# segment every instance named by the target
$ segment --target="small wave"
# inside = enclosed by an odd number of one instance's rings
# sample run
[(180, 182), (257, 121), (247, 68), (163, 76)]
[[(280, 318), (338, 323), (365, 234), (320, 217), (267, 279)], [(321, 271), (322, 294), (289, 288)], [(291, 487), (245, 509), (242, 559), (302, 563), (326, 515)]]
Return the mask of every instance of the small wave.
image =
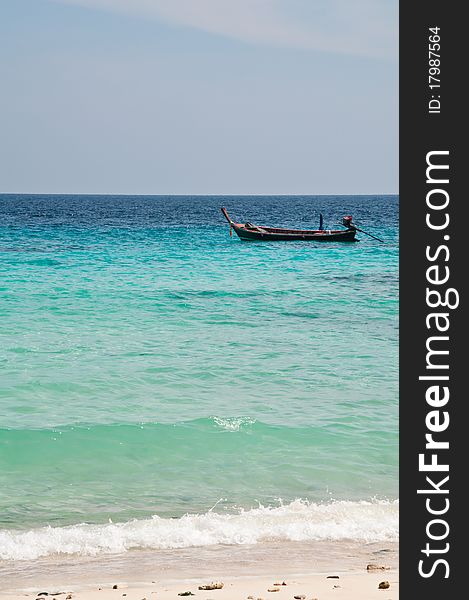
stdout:
[(212, 418), (215, 423), (221, 428), (228, 431), (239, 431), (242, 427), (246, 425), (250, 425), (256, 423), (256, 419), (251, 418), (247, 417), (229, 417), (223, 418), (214, 416)]
[(271, 541), (350, 540), (366, 542), (390, 542), (398, 540), (398, 501), (335, 501), (324, 504), (296, 500), (288, 504), (272, 507), (263, 507), (226, 514), (221, 514), (211, 511), (204, 514), (187, 514), (178, 519), (162, 518), (156, 515), (149, 519), (97, 525), (81, 524), (65, 527), (46, 527), (22, 532), (0, 529), (0, 558), (7, 560), (31, 560), (56, 554), (90, 556), (112, 553), (121, 553), (134, 549), (174, 549), (200, 546), (254, 544)]

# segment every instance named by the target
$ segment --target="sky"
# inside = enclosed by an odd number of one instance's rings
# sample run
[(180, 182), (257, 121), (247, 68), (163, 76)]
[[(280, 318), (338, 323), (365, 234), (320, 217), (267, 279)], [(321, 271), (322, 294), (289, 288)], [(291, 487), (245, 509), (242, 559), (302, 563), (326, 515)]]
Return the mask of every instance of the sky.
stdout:
[(151, 0), (0, 0), (0, 193), (193, 194), (373, 194), (398, 193), (398, 0)]

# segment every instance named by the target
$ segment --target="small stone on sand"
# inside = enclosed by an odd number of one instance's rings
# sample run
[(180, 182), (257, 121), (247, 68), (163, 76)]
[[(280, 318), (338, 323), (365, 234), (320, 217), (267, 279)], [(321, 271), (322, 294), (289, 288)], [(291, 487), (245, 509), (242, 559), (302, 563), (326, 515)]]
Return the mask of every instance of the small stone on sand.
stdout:
[(339, 579), (339, 576), (337, 575), (329, 575), (331, 576), (327, 576), (326, 578), (331, 579)]
[(118, 589), (117, 583), (116, 585), (115, 583), (112, 587), (112, 589)]
[(68, 594), (66, 597), (66, 600), (72, 600), (72, 594)]
[(305, 600), (306, 596), (304, 595), (295, 595), (294, 598), (296, 600)]
[(268, 590), (266, 591), (271, 592), (277, 592), (281, 590), (277, 587), (272, 587), (274, 588), (268, 588)]
[(190, 591), (187, 591), (185, 592), (178, 593), (178, 596), (192, 596), (196, 594), (194, 594)]
[(387, 581), (383, 581), (379, 583), (378, 588), (379, 589), (388, 589), (390, 587), (390, 583)]

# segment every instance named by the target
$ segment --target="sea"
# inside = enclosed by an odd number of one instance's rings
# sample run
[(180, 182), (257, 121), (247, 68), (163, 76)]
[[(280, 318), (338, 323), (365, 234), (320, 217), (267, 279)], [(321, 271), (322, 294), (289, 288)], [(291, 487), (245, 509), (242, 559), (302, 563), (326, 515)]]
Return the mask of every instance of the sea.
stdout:
[[(13, 589), (39, 573), (65, 573), (81, 565), (108, 565), (114, 576), (127, 564), (156, 564), (168, 569), (197, 560), (219, 565), (221, 557), (252, 570), (269, 556), (301, 556), (305, 569), (323, 556), (325, 548), (340, 555), (340, 548), (368, 548), (372, 552), (395, 552), (398, 536), (398, 196), (155, 196), (27, 195), (5, 194), (0, 199), (0, 578)], [(317, 228), (322, 212), (326, 229), (339, 228), (343, 216), (350, 214), (360, 228), (382, 239), (383, 243), (359, 232), (359, 243), (247, 242), (232, 236), (220, 210), (224, 205), (235, 221), (283, 227)]]

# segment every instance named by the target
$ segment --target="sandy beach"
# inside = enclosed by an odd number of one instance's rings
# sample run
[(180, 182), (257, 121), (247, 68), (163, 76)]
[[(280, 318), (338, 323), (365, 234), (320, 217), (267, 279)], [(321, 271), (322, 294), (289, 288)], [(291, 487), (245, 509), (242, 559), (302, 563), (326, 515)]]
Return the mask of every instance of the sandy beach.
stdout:
[[(199, 586), (209, 585), (213, 582), (207, 580), (155, 581), (132, 583), (119, 582), (111, 585), (99, 583), (81, 588), (60, 590), (30, 589), (19, 592), (13, 590), (0, 593), (0, 600), (9, 600), (13, 597), (20, 597), (66, 600), (119, 600), (123, 598), (127, 600), (177, 600), (182, 597), (193, 595), (201, 600), (254, 600), (274, 598), (278, 600), (326, 600), (330, 599), (371, 600), (375, 599), (396, 600), (399, 596), (399, 578), (397, 570), (382, 570), (384, 571), (321, 574), (305, 575), (280, 580), (275, 576), (226, 578), (223, 582), (223, 589), (199, 590)], [(379, 583), (386, 581), (390, 584), (388, 589), (379, 589)], [(47, 590), (48, 596), (43, 595)]]
[[(49, 557), (34, 561), (10, 561), (0, 567), (0, 600), (23, 597), (33, 600), (66, 600), (71, 593), (73, 600), (179, 600), (183, 592), (191, 592), (197, 600), (245, 600), (251, 599), (306, 600), (336, 598), (397, 600), (398, 596), (398, 544), (335, 542), (322, 541), (303, 543), (267, 543), (248, 546), (215, 546), (162, 551), (135, 551), (113, 556), (89, 557)], [(213, 582), (223, 582), (223, 589), (199, 590), (199, 586), (209, 585)], [(381, 581), (389, 581), (390, 587), (383, 590), (377, 588)]]

